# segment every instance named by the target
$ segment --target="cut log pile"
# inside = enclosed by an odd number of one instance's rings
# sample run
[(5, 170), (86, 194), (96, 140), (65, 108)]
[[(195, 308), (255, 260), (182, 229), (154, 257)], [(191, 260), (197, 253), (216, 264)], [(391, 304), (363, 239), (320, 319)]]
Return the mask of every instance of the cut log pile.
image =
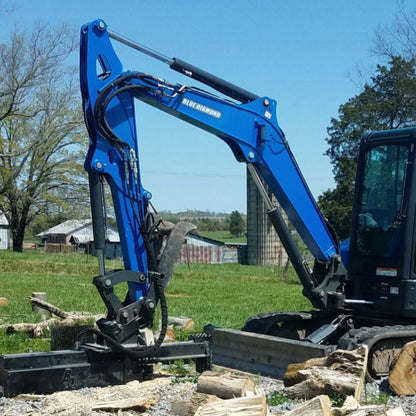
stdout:
[[(206, 371), (199, 378), (196, 391), (192, 395), (190, 400), (173, 403), (171, 409), (171, 416), (270, 416), (274, 415), (285, 416), (406, 416), (402, 408), (394, 408), (383, 405), (360, 405), (359, 401), (353, 396), (347, 396), (342, 407), (333, 407), (330, 397), (326, 394), (319, 394), (308, 400), (304, 401), (292, 410), (285, 412), (270, 409), (267, 404), (267, 400), (263, 391), (257, 388), (253, 380), (246, 376), (235, 375), (231, 373), (224, 374)], [(364, 369), (362, 365), (366, 359), (366, 348), (350, 352), (339, 351), (328, 357), (327, 363), (328, 369), (330, 390), (332, 397), (336, 393), (342, 396), (347, 391), (358, 395), (362, 388)], [(342, 381), (335, 385), (332, 381), (334, 376), (333, 371), (339, 371), (338, 377), (347, 380), (348, 388), (341, 387)], [(319, 361), (317, 373), (312, 378), (320, 377), (321, 381), (326, 377), (323, 363)], [(315, 358), (305, 366), (314, 373)], [(295, 397), (292, 390), (291, 397), (302, 400), (301, 396)], [(292, 383), (293, 371), (302, 371), (291, 369), (291, 376)], [(319, 383), (324, 391), (324, 383)], [(350, 374), (355, 374), (350, 381)], [(298, 392), (305, 392), (301, 388)], [(319, 389), (313, 390), (319, 393)], [(338, 370), (333, 369), (338, 366)]]
[(241, 376), (230, 373), (219, 373), (207, 371), (200, 375), (197, 385), (197, 390), (192, 395), (189, 401), (172, 404), (171, 414), (178, 416), (222, 416), (226, 415), (233, 416), (265, 416), (269, 415), (264, 392), (256, 388), (253, 380), (246, 376)]

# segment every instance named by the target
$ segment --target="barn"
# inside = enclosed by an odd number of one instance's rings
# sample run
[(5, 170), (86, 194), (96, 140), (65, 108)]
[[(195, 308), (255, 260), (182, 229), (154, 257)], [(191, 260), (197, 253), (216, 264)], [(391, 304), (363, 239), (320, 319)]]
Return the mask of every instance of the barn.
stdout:
[(225, 243), (220, 241), (194, 234), (188, 234), (186, 238), (177, 262), (182, 263), (204, 263), (213, 264), (236, 263), (246, 263), (246, 244), (242, 243), (235, 244)]

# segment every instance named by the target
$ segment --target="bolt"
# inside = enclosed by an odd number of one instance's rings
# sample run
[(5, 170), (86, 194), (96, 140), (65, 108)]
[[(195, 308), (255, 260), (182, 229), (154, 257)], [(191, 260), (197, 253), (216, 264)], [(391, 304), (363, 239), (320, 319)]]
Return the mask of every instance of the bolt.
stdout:
[(251, 160), (254, 159), (254, 153), (253, 152), (249, 152), (248, 154), (248, 158)]
[(155, 304), (153, 300), (148, 300), (146, 303), (146, 307), (150, 310), (156, 309), (155, 308)]
[(112, 283), (110, 279), (106, 279), (105, 281), (105, 285), (106, 287), (110, 287)]
[(101, 30), (104, 30), (105, 28), (105, 24), (101, 19), (98, 23), (97, 27)]
[(122, 311), (120, 317), (120, 321), (124, 323), (126, 323), (128, 320), (129, 315), (127, 311)]
[(263, 102), (264, 106), (269, 106), (270, 102), (269, 99), (265, 98)]

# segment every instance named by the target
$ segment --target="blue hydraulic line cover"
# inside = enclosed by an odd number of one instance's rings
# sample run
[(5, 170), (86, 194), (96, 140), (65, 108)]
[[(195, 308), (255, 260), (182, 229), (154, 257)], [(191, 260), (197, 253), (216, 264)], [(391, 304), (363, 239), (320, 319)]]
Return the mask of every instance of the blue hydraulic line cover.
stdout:
[[(101, 32), (90, 28), (100, 26), (100, 21), (96, 21), (87, 26), (91, 44), (86, 58), (95, 62), (98, 58), (108, 63), (111, 73), (103, 83), (107, 85), (114, 80), (129, 75), (128, 80), (122, 93), (134, 97), (217, 136), (226, 142), (239, 162), (252, 163), (256, 170), (264, 179), (284, 209), (297, 231), (316, 259), (329, 262), (330, 257), (337, 252), (336, 244), (298, 167), (276, 118), (276, 102), (271, 98), (263, 97), (247, 103), (237, 103), (198, 89), (177, 84), (173, 85), (153, 77), (134, 72), (123, 72), (119, 61), (115, 54), (105, 29)], [(129, 124), (120, 135), (125, 140), (132, 141), (135, 136), (133, 129), (135, 123), (125, 111), (115, 108), (114, 116), (119, 118), (118, 125)], [(81, 80), (84, 90), (94, 90), (85, 78)], [(90, 104), (94, 105), (94, 98), (90, 97)], [(133, 235), (138, 230), (131, 230)], [(107, 148), (106, 152), (112, 151)]]

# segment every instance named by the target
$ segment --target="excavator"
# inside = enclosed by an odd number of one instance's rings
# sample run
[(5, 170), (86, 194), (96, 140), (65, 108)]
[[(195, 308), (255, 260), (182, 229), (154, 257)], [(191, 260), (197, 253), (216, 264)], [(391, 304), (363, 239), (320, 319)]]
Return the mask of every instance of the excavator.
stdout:
[[(317, 346), (350, 349), (366, 344), (369, 350), (368, 377), (375, 379), (387, 374), (393, 358), (404, 344), (416, 337), (416, 241), (414, 237), (416, 196), (414, 191), (416, 128), (369, 132), (362, 138), (358, 158), (350, 238), (340, 243), (334, 230), (320, 211), (298, 166), (276, 116), (276, 100), (266, 96), (261, 97), (182, 60), (168, 57), (110, 30), (102, 19), (98, 19), (81, 27), (80, 54), (80, 82), (85, 123), (89, 134), (89, 147), (85, 162), (89, 180), (95, 246), (99, 265), (99, 274), (93, 280), (107, 309), (107, 317), (97, 322), (98, 329), (88, 329), (79, 335), (75, 349), (36, 356), (44, 384), (53, 379), (55, 385), (46, 387), (25, 378), (26, 387), (16, 386), (30, 364), (16, 364), (16, 357), (2, 356), (0, 362), (0, 383), (3, 387), (3, 394), (12, 395), (27, 389), (44, 391), (121, 381), (143, 372), (153, 362), (181, 358), (195, 358), (200, 371), (210, 367), (212, 351), (208, 335), (196, 336), (186, 343), (164, 344), (168, 311), (164, 292), (173, 274), (174, 262), (181, 249), (185, 236), (196, 227), (189, 223), (165, 224), (153, 207), (150, 192), (142, 186), (136, 122), (135, 99), (143, 102), (208, 132), (225, 142), (238, 162), (245, 164), (265, 203), (268, 216), (280, 239), (303, 286), (303, 295), (309, 299), (314, 309), (306, 312), (279, 312), (263, 313), (248, 319), (240, 334), (275, 337), (275, 346), (283, 353), (294, 345), (306, 350)], [(173, 70), (205, 85), (207, 89), (174, 83), (140, 71), (125, 70), (113, 46), (114, 40), (165, 63)], [(105, 262), (106, 218), (104, 183), (110, 188), (123, 253), (124, 269), (107, 271)], [(285, 211), (289, 220), (315, 259), (312, 268), (302, 257), (279, 207)], [(151, 330), (158, 305), (161, 311), (161, 328), (156, 338)], [(116, 287), (121, 284), (127, 287), (125, 299), (118, 299)], [(264, 183), (274, 195), (281, 207), (274, 206)]]

